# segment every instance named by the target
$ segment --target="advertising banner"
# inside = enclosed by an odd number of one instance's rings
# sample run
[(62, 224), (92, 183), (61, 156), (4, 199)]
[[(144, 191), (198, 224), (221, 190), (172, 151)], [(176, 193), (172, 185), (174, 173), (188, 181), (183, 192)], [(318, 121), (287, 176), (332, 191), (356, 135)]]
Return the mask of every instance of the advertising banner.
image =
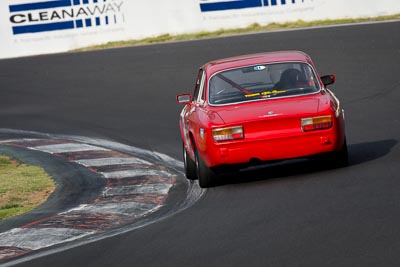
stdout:
[(278, 23), (299, 20), (309, 21), (313, 20), (367, 17), (400, 13), (400, 1), (396, 0), (259, 0), (161, 0), (157, 1), (139, 0), (2, 0), (0, 4), (0, 58), (7, 58), (61, 52), (93, 45), (116, 41), (158, 36), (162, 34), (176, 34), (242, 27), (255, 23), (263, 25), (274, 22)]

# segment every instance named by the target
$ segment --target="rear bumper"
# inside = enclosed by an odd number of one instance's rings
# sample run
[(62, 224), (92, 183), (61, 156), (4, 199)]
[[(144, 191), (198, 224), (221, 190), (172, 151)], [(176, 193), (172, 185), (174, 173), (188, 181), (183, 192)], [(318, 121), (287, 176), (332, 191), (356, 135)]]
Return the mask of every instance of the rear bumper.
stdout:
[(317, 131), (310, 133), (304, 133), (300, 135), (290, 137), (270, 139), (265, 140), (249, 141), (244, 140), (237, 142), (233, 142), (221, 144), (213, 144), (209, 146), (203, 158), (209, 167), (214, 167), (222, 165), (231, 165), (248, 164), (252, 162), (281, 160), (304, 157), (340, 150), (344, 143), (344, 130), (339, 127), (327, 130)]

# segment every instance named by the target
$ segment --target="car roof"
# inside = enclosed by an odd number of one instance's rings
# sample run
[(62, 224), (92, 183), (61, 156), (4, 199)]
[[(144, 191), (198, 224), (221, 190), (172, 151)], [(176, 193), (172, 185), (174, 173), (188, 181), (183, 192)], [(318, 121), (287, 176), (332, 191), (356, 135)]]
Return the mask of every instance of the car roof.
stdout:
[(217, 72), (228, 69), (239, 67), (252, 65), (273, 63), (282, 62), (295, 61), (306, 62), (313, 65), (311, 58), (305, 53), (300, 51), (280, 51), (276, 52), (269, 52), (253, 54), (245, 55), (234, 57), (221, 59), (209, 62), (203, 65), (203, 69), (210, 75)]

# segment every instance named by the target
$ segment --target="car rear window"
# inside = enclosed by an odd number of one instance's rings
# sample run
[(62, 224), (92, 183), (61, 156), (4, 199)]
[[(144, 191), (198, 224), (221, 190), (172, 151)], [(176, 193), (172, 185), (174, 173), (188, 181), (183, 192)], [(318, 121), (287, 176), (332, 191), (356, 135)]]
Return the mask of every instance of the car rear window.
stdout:
[(208, 100), (211, 105), (223, 105), (242, 102), (268, 99), (282, 97), (287, 97), (315, 93), (320, 90), (317, 79), (313, 70), (310, 65), (300, 62), (291, 62), (287, 63), (280, 63), (255, 65), (237, 68), (224, 71), (214, 74), (209, 81), (209, 91)]

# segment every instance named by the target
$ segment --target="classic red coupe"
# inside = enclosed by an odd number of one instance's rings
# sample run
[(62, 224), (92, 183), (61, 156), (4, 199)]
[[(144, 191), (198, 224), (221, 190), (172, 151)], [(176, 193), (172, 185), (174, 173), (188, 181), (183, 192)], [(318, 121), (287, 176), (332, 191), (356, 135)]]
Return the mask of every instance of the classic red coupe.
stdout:
[(213, 61), (205, 64), (199, 70), (193, 96), (189, 94), (177, 94), (177, 102), (185, 105), (180, 115), (180, 128), (183, 144), (183, 154), (186, 178), (199, 180), (200, 187), (209, 187), (214, 185), (216, 179), (223, 169), (233, 169), (280, 160), (307, 157), (324, 154), (329, 161), (337, 165), (346, 165), (348, 160), (345, 132), (344, 113), (338, 99), (326, 86), (335, 83), (336, 75), (319, 76), (311, 59), (307, 54), (297, 51), (283, 51), (247, 55)]

